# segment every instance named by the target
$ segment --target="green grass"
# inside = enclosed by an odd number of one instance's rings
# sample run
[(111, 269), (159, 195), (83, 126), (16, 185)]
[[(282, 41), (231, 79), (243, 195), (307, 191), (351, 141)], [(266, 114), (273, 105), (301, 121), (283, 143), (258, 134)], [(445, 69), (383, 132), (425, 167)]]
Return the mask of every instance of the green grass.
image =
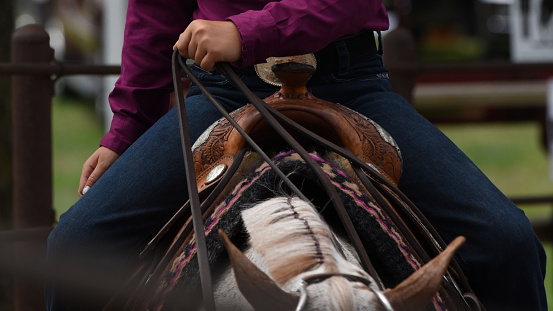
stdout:
[(552, 243), (544, 243), (544, 246), (548, 260), (547, 259), (546, 273), (545, 282), (544, 280), (547, 295), (548, 307), (549, 311), (553, 310), (553, 271), (553, 247)]
[(78, 199), (77, 190), (82, 166), (86, 160), (97, 148), (104, 131), (95, 112), (93, 103), (73, 100), (56, 97), (53, 102), (52, 112), (53, 150), (53, 185), (54, 189), (53, 200), (53, 205), (57, 215), (58, 216), (66, 210)]
[[(535, 123), (468, 125), (439, 126), (484, 172), (507, 196), (548, 195), (553, 193), (553, 183), (549, 177), (549, 166), (546, 152), (541, 144), (541, 134), (539, 126)], [(92, 104), (60, 98), (55, 98), (53, 106), (54, 207), (59, 215), (78, 199), (77, 190), (82, 165), (97, 147), (99, 141), (103, 134), (103, 129), (94, 111)], [(550, 217), (552, 208), (548, 205), (522, 207), (530, 218), (543, 217)], [(553, 273), (549, 273), (546, 279), (547, 294), (553, 294)], [(549, 258), (553, 258), (553, 245), (545, 245)], [(551, 265), (553, 261), (548, 260), (548, 271), (553, 271)], [(551, 302), (553, 295), (549, 295)], [(553, 311), (553, 305), (549, 309)]]
[[(461, 148), (481, 169), (495, 185), (509, 197), (516, 197), (538, 195), (553, 195), (553, 182), (550, 178), (548, 156), (541, 140), (542, 135), (540, 126), (536, 123), (524, 123), (514, 124), (461, 125), (440, 126), (441, 130)], [(545, 284), (549, 302), (553, 301), (553, 245), (549, 243), (543, 243), (548, 257), (546, 280)], [(549, 204), (520, 206), (530, 219), (537, 218), (547, 218), (552, 216), (553, 206)], [(549, 310), (553, 311), (553, 303), (549, 303)]]
[[(501, 124), (467, 125), (454, 125), (440, 126), (441, 130), (461, 148), (483, 171), (497, 187), (510, 197), (520, 197), (546, 195), (553, 195), (553, 182), (550, 177), (548, 158), (545, 147), (543, 146), (541, 129), (538, 123), (517, 123)], [(529, 217), (546, 217), (551, 215), (551, 205), (522, 206)]]

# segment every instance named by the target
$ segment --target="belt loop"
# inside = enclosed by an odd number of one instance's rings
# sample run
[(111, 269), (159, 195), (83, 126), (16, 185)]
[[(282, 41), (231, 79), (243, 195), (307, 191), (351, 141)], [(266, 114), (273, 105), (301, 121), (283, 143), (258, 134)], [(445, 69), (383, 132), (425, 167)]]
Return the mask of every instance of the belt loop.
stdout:
[(382, 38), (381, 31), (376, 31), (377, 38), (374, 39), (377, 41), (377, 53), (381, 55), (383, 55), (383, 43)]
[(350, 60), (350, 56), (348, 48), (346, 44), (345, 40), (337, 40), (332, 43), (335, 45), (338, 55), (338, 74), (342, 74), (347, 72), (349, 70)]

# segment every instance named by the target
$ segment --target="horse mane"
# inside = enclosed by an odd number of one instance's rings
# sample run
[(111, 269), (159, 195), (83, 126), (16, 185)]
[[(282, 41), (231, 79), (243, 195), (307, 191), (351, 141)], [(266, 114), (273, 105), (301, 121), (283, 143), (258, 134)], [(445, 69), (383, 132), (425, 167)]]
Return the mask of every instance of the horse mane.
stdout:
[[(343, 250), (347, 250), (339, 245), (331, 230), (311, 204), (295, 197), (277, 197), (258, 204), (242, 212), (242, 217), (246, 228), (250, 236), (250, 244), (264, 259), (270, 276), (284, 289), (290, 291), (296, 291), (303, 278), (320, 273), (348, 273), (371, 279), (358, 264), (351, 263), (344, 258)], [(309, 294), (326, 296), (322, 300), (337, 306), (332, 310), (352, 310), (355, 304), (355, 295), (354, 290), (368, 291), (369, 289), (357, 283), (353, 283), (341, 277), (330, 277), (327, 281), (310, 286)]]

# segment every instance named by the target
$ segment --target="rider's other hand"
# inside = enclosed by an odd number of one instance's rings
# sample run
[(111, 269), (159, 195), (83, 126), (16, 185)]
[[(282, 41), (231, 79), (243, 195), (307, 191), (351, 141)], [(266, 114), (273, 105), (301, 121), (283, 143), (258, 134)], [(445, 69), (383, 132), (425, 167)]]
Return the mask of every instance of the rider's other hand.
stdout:
[(90, 188), (119, 157), (119, 154), (112, 150), (105, 147), (100, 147), (90, 156), (83, 166), (82, 173), (80, 179), (78, 193), (80, 198)]
[(191, 22), (184, 32), (180, 36), (173, 49), (177, 48), (183, 57), (192, 59), (204, 69), (210, 71), (215, 69), (215, 62), (234, 62), (240, 60), (242, 47), (238, 30), (234, 23), (230, 21), (218, 21), (196, 20)]

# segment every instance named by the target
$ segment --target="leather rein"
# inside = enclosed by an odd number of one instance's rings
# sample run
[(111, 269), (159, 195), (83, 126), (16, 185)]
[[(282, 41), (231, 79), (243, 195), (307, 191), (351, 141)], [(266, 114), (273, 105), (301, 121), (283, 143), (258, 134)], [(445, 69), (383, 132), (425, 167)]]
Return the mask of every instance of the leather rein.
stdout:
[(325, 273), (321, 274), (318, 274), (307, 277), (302, 281), (298, 290), (300, 297), (298, 304), (295, 311), (300, 311), (304, 309), (306, 305), (307, 301), (307, 286), (318, 283), (323, 282), (332, 277), (341, 277), (346, 279), (351, 282), (358, 282), (364, 284), (369, 290), (373, 292), (378, 300), (385, 311), (394, 311), (388, 299), (380, 290), (374, 291), (371, 286), (372, 281), (366, 278), (356, 275), (341, 273)]

